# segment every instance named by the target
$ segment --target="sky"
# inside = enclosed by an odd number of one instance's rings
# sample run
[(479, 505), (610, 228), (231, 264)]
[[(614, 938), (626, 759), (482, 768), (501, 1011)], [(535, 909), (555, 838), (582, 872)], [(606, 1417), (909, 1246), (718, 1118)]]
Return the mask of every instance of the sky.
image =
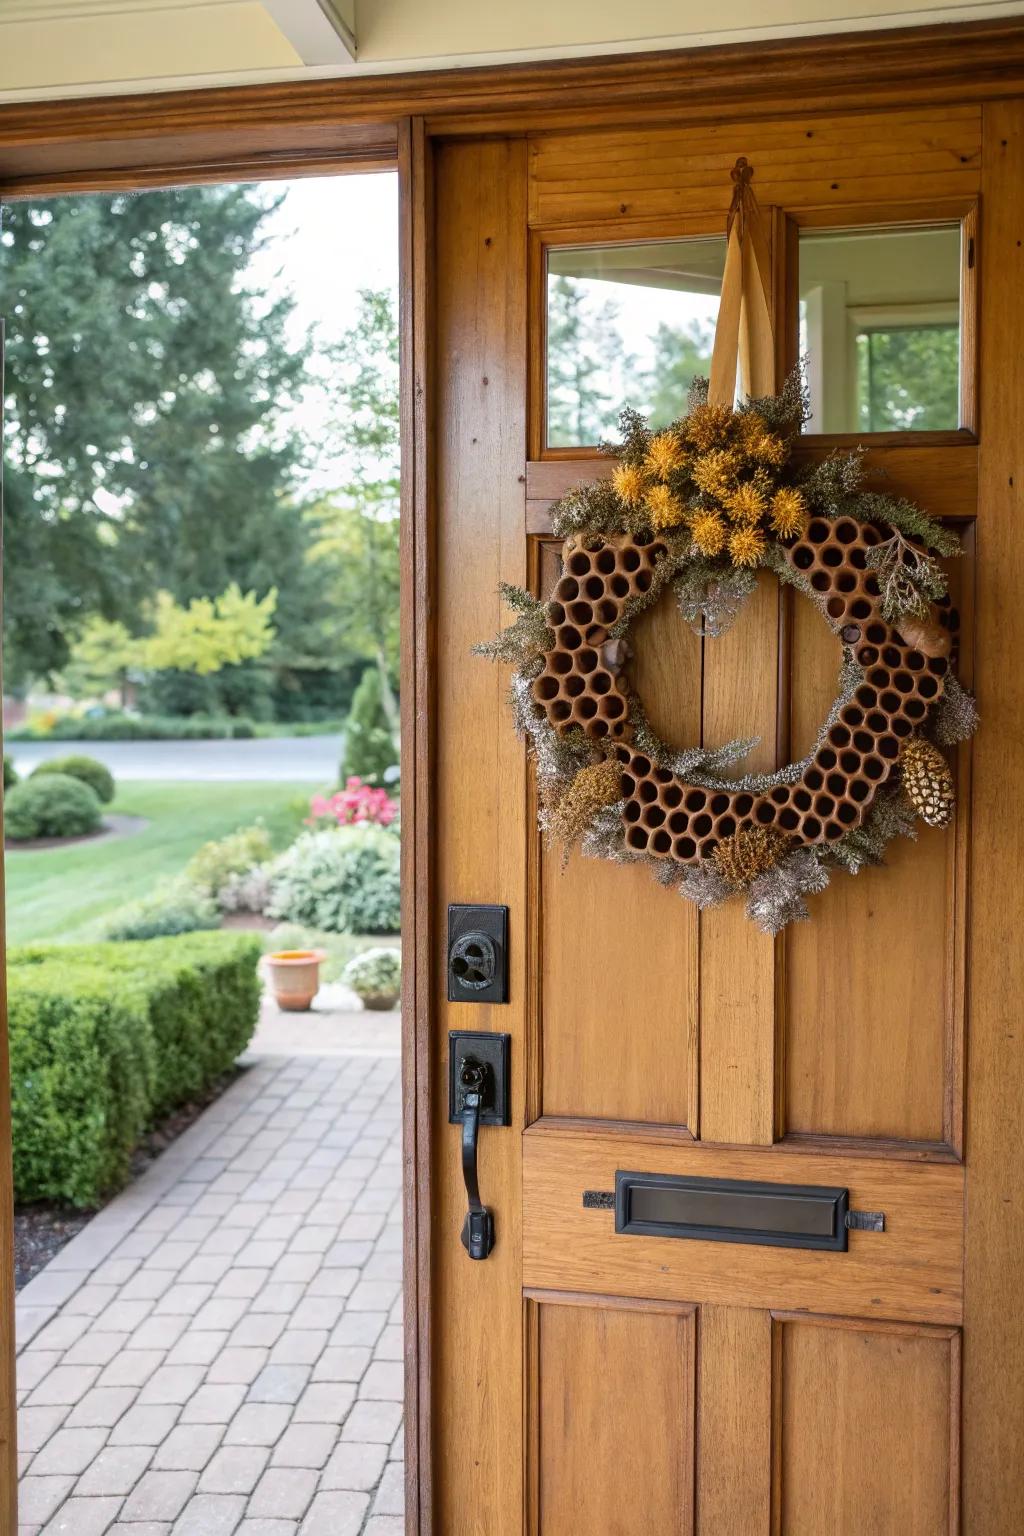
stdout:
[[(337, 341), (356, 319), (360, 288), (391, 288), (398, 299), (398, 182), (394, 172), (368, 175), (340, 175), (266, 184), (266, 192), (283, 200), (263, 227), (267, 242), (250, 267), (250, 286), (275, 298), (287, 291), (296, 300), (290, 324), (290, 337), (297, 345), (310, 330), (322, 342)], [(331, 489), (344, 478), (343, 460), (331, 453), (330, 403), (326, 390), (308, 389), (301, 406), (292, 417), (307, 443), (320, 445), (319, 463), (306, 479), (305, 489)]]

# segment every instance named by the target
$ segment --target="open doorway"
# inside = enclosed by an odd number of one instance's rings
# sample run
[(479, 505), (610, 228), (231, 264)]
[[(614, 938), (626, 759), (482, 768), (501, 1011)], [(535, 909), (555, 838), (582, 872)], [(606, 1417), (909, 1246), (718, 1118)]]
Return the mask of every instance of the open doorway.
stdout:
[(399, 973), (397, 180), (392, 174), (27, 200), (5, 207), (0, 242), (0, 311), (6, 314), (5, 764), (12, 1111), (17, 1218), (20, 1531), (133, 1529), (186, 1533), (387, 1532), (402, 1528)]

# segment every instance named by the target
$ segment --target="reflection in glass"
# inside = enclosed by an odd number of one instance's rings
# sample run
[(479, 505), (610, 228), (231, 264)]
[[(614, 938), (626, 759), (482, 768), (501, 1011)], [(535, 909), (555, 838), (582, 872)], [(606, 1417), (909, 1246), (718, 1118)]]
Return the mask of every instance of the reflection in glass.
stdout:
[(800, 351), (806, 362), (812, 415), (805, 430), (818, 433), (953, 430), (960, 425), (960, 224), (801, 233), (799, 255)]
[(552, 250), (548, 254), (547, 303), (547, 446), (591, 446), (617, 435), (617, 414), (627, 401), (662, 427), (685, 412), (688, 389), (695, 375), (708, 374), (725, 256), (725, 238), (715, 238)]

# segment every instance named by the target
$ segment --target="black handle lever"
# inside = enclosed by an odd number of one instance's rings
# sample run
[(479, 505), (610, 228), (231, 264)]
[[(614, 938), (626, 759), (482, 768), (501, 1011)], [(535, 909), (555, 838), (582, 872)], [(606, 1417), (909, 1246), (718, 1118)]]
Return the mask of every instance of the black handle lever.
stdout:
[(477, 1159), (480, 1119), (489, 1072), (489, 1066), (472, 1058), (463, 1058), (459, 1064), (459, 1082), (464, 1094), (462, 1115), (461, 1158), (469, 1209), (462, 1229), (461, 1240), (471, 1259), (485, 1260), (494, 1248), (494, 1221), (492, 1212), (482, 1204), (480, 1197)]

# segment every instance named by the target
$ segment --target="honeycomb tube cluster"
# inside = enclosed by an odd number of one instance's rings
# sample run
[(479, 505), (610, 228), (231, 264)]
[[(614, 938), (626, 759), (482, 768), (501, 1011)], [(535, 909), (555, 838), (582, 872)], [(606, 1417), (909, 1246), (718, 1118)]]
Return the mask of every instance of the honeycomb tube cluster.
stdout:
[(666, 546), (655, 536), (621, 534), (568, 539), (563, 552), (563, 572), (548, 607), (552, 645), (533, 684), (533, 697), (557, 733), (578, 727), (597, 745), (613, 748), (623, 768), (623, 829), (629, 849), (686, 865), (710, 856), (720, 840), (747, 826), (774, 826), (802, 845), (827, 845), (861, 824), (877, 792), (894, 771), (903, 741), (916, 732), (943, 692), (956, 616), (937, 606), (926, 619), (904, 620), (901, 634), (883, 617), (878, 579), (867, 563), (868, 552), (885, 538), (873, 525), (842, 519), (813, 519), (806, 534), (783, 550), (786, 561), (817, 596), (830, 628), (852, 651), (866, 675), (817, 748), (798, 781), (759, 793), (700, 787), (655, 764), (633, 747), (628, 707), (629, 687), (621, 671), (621, 646), (608, 638), (629, 600), (649, 592)]

